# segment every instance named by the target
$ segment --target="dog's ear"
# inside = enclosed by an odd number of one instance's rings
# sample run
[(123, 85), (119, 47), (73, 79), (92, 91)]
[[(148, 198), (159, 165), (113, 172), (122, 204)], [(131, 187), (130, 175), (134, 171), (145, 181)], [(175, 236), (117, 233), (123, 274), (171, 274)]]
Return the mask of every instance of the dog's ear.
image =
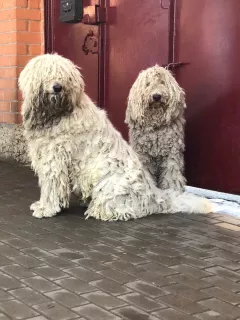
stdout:
[(142, 107), (143, 102), (140, 96), (136, 96), (130, 92), (130, 96), (129, 94), (128, 100), (126, 112), (125, 117), (125, 122), (126, 124), (130, 124), (131, 122), (135, 122), (137, 121), (139, 123), (143, 121), (143, 105)]

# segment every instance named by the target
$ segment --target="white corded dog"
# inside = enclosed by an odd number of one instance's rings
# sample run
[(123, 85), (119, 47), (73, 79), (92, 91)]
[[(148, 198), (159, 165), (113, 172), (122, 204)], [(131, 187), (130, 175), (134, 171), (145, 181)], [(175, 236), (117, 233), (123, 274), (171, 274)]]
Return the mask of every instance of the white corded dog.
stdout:
[(186, 180), (184, 174), (184, 151), (185, 147), (184, 138), (184, 129), (185, 123), (184, 110), (186, 106), (185, 101), (185, 94), (182, 88), (178, 84), (171, 72), (157, 65), (140, 72), (130, 91), (125, 121), (129, 127), (129, 136), (130, 144), (136, 152), (144, 166), (151, 174), (159, 189), (166, 189), (170, 188), (179, 191), (184, 191)]

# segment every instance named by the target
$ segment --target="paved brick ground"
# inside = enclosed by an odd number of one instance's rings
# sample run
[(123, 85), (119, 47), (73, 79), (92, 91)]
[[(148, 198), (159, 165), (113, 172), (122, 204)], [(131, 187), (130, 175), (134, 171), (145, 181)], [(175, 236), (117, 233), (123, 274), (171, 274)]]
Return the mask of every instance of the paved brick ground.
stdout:
[(221, 320), (240, 319), (240, 221), (229, 217), (212, 214), (206, 217), (190, 215), (154, 216), (139, 220), (125, 223), (105, 223), (93, 220), (84, 220), (83, 209), (77, 207), (74, 203), (71, 209), (52, 219), (38, 220), (30, 216), (29, 205), (39, 197), (37, 182), (30, 170), (7, 164), (0, 163), (0, 319), (63, 320), (73, 319), (78, 320), (116, 320), (120, 319), (143, 320)]

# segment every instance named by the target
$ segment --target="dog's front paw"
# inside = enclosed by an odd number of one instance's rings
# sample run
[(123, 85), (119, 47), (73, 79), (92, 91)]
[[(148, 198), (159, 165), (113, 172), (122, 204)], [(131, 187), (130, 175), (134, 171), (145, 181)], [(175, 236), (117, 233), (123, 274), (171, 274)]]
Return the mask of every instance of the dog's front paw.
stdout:
[(30, 206), (30, 208), (33, 212), (33, 216), (40, 219), (45, 217), (47, 218), (55, 216), (57, 213), (52, 211), (47, 208), (45, 208), (41, 207), (40, 202), (41, 201), (38, 201), (34, 203)]
[(31, 212), (32, 211), (35, 211), (40, 205), (40, 201), (35, 201), (37, 202), (32, 203), (30, 207)]

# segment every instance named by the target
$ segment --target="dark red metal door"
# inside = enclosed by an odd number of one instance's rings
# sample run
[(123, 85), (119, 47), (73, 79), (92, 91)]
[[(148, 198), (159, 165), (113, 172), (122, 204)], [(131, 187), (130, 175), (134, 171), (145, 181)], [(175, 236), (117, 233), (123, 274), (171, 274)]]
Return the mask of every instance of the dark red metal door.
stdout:
[(189, 185), (227, 192), (240, 193), (240, 82), (239, 77), (240, 55), (240, 21), (239, 17), (240, 5), (240, 0), (177, 0), (176, 15), (177, 13), (176, 28), (175, 61), (189, 62), (189, 64), (177, 70), (177, 77), (180, 83), (186, 89), (188, 106), (187, 112), (186, 159), (187, 176)]

